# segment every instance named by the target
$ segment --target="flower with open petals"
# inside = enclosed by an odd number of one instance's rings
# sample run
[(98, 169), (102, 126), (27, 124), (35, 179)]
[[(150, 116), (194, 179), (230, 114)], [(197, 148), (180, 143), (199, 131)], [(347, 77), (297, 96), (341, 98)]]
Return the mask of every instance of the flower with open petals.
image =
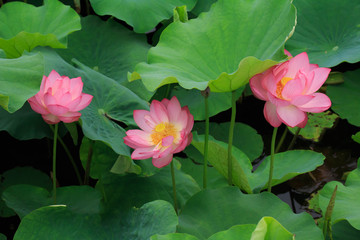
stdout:
[(169, 164), (173, 158), (173, 154), (183, 151), (192, 141), (192, 135), (191, 131), (194, 123), (194, 119), (187, 106), (183, 107), (182, 108), (178, 100), (175, 96), (170, 100), (164, 99), (160, 102), (156, 100), (152, 101), (150, 107), (150, 111), (144, 110), (134, 110), (134, 119), (137, 124), (142, 130), (129, 130), (125, 133), (128, 135), (124, 137), (124, 143), (135, 149), (131, 156), (132, 159), (137, 160), (152, 158), (152, 162), (155, 167), (161, 168)]
[(324, 93), (316, 93), (326, 80), (331, 70), (328, 68), (321, 68), (314, 64), (310, 64), (307, 54), (304, 52), (287, 61), (271, 68), (260, 74), (256, 75), (250, 79), (250, 86), (255, 96), (260, 99), (266, 101), (264, 108), (264, 114), (267, 121), (274, 127), (278, 127), (283, 123), (291, 127), (297, 126), (302, 128), (306, 125), (308, 118), (306, 112), (318, 113), (327, 110), (331, 105), (331, 101)]
[(80, 77), (71, 79), (66, 76), (61, 76), (54, 70), (52, 70), (48, 77), (44, 76), (43, 77), (39, 92), (28, 100), (32, 109), (36, 112), (41, 114), (45, 122), (49, 124), (55, 124), (61, 121), (68, 123), (76, 121), (80, 118), (81, 114), (78, 112), (89, 105), (93, 97), (90, 94), (82, 93), (83, 83)]

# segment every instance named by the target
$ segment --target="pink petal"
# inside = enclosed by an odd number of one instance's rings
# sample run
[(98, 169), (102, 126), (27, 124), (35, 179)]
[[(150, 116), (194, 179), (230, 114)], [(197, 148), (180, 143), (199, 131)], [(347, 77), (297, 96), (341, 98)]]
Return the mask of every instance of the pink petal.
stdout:
[(330, 108), (331, 104), (331, 101), (327, 95), (320, 93), (316, 93), (312, 94), (313, 98), (311, 100), (304, 104), (297, 107), (302, 111), (316, 113), (322, 112), (325, 111)]
[(61, 121), (60, 120), (58, 117), (51, 114), (46, 114), (48, 115), (42, 115), (43, 118), (46, 123), (51, 124), (55, 124)]
[(165, 122), (169, 122), (169, 120), (166, 107), (160, 102), (156, 100), (153, 100), (150, 106), (150, 115), (151, 117), (157, 124)]
[(269, 94), (272, 94), (273, 96), (277, 96), (277, 92), (276, 94), (277, 88), (277, 82), (281, 80), (281, 78), (277, 79), (272, 73), (272, 72), (267, 73), (269, 74), (264, 75), (264, 77), (261, 83), (263, 88), (265, 89), (267, 93), (265, 94), (268, 95), (264, 98), (267, 99), (268, 99)]
[(313, 69), (311, 73), (314, 73), (314, 76), (312, 81), (307, 84), (307, 89), (306, 94), (311, 94), (319, 90), (320, 88), (324, 83), (328, 77), (329, 74), (331, 70), (330, 68), (315, 68), (317, 69)]
[(192, 115), (186, 105), (187, 116), (188, 114), (188, 120), (185, 131), (187, 132), (185, 133), (190, 133), (193, 127), (194, 123), (194, 119), (193, 115)]
[(308, 117), (307, 114), (303, 122), (300, 123), (296, 126), (302, 128), (304, 128), (306, 126), (308, 119)]
[(298, 107), (305, 104), (310, 101), (315, 97), (311, 95), (301, 95), (296, 97), (291, 100), (291, 104), (296, 106)]
[(303, 81), (299, 78), (295, 78), (286, 83), (281, 93), (282, 97), (288, 100), (290, 100), (296, 97), (297, 96), (301, 95), (305, 86), (305, 82)]
[(165, 147), (168, 147), (172, 145), (174, 141), (174, 137), (170, 135), (171, 136), (168, 136), (162, 139), (161, 145)]
[(149, 147), (147, 148), (138, 148), (134, 150), (131, 156), (132, 159), (136, 160), (147, 159), (153, 156), (154, 155), (153, 148), (154, 147)]
[(152, 163), (155, 167), (160, 168), (161, 168), (168, 165), (172, 161), (173, 157), (173, 154), (170, 154), (161, 158), (154, 158), (152, 159)]
[(178, 144), (179, 144), (175, 149), (173, 152), (173, 153), (177, 153), (183, 151), (186, 147), (187, 146), (191, 143), (192, 137), (192, 133), (191, 133), (187, 135), (186, 134), (185, 132), (182, 132), (181, 137), (179, 138), (181, 138)]
[(80, 111), (87, 107), (91, 102), (93, 98), (93, 96), (88, 94), (82, 93), (81, 96), (81, 100), (77, 105), (73, 107), (73, 106), (70, 107), (71, 111)]
[(64, 94), (58, 98), (58, 102), (65, 106), (69, 104), (72, 100), (72, 97), (70, 93), (68, 92)]
[(46, 93), (44, 96), (44, 102), (45, 106), (52, 105), (58, 104), (57, 103), (57, 101), (55, 97), (49, 93)]
[(288, 56), (288, 57), (292, 57), (291, 53), (285, 49), (284, 50), (284, 54)]
[(279, 127), (281, 124), (282, 123), (278, 117), (276, 110), (276, 105), (272, 104), (272, 103), (268, 101), (265, 103), (264, 110), (264, 115), (266, 120), (274, 127)]
[[(134, 120), (139, 127), (143, 130), (147, 132), (151, 132), (156, 125), (155, 124), (152, 120), (150, 116), (150, 112), (145, 110), (134, 110), (133, 114)], [(150, 122), (149, 120), (150, 118), (151, 120)], [(147, 116), (149, 117), (146, 118), (146, 116)], [(151, 125), (148, 124), (150, 123)], [(149, 119), (147, 120), (145, 119)], [(153, 124), (153, 128), (152, 126)]]
[(304, 121), (307, 115), (303, 111), (299, 110), (296, 106), (292, 105), (288, 105), (290, 106), (282, 107), (278, 107), (277, 109), (277, 113), (279, 118), (282, 122), (288, 126), (293, 127), (297, 126), (298, 125)]
[(49, 113), (46, 108), (37, 101), (35, 97), (31, 97), (28, 101), (32, 109), (36, 112), (40, 114), (47, 114)]
[(160, 102), (167, 108), (170, 101), (171, 100), (165, 98)]
[(81, 95), (83, 88), (83, 83), (81, 79), (81, 77), (77, 77), (77, 78), (70, 79), (70, 91), (73, 97), (73, 99), (76, 98)]
[(256, 97), (259, 99), (266, 101), (268, 100), (267, 98), (267, 94), (265, 89), (264, 89), (262, 85), (262, 81), (264, 77), (264, 75), (262, 74), (257, 74), (250, 79), (249, 84), (252, 91), (255, 97)]
[(185, 128), (186, 128), (188, 123), (188, 119), (190, 116), (190, 115), (192, 116), (189, 111), (187, 106), (186, 106), (182, 108), (181, 112), (176, 120), (174, 120), (173, 124), (175, 124), (175, 127), (180, 131)]
[(55, 105), (47, 105), (47, 109), (48, 109), (50, 113), (56, 116), (60, 116), (68, 112), (69, 110), (68, 108), (57, 104)]
[(137, 144), (137, 147), (147, 147), (155, 145), (152, 142), (151, 138), (150, 133), (142, 131), (143, 130), (128, 130), (126, 133), (128, 137), (127, 138), (127, 139), (132, 141), (132, 142)]
[(182, 109), (180, 104), (175, 95), (168, 103), (166, 106), (167, 106), (167, 109), (169, 117), (169, 121), (172, 122), (176, 121), (178, 117), (181, 112)]
[(172, 155), (173, 154), (173, 150), (172, 146), (168, 146), (170, 147), (163, 147), (159, 150), (161, 151), (156, 152), (153, 156), (153, 158), (161, 158), (170, 154)]
[(69, 113), (69, 116), (59, 116), (59, 119), (64, 122), (66, 123), (70, 123), (78, 121), (81, 115), (81, 113), (76, 112), (70, 115)]
[(295, 78), (297, 73), (300, 69), (305, 72), (309, 72), (310, 66), (308, 56), (306, 52), (303, 52), (290, 59), (288, 67), (287, 72), (285, 75), (285, 77)]

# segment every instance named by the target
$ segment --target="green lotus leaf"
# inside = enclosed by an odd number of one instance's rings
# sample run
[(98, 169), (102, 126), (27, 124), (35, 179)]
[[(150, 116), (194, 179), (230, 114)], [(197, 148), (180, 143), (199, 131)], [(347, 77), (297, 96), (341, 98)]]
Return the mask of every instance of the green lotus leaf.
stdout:
[(204, 190), (194, 195), (186, 204), (179, 216), (178, 232), (190, 234), (196, 236), (201, 240), (205, 239), (218, 232), (226, 230), (235, 225), (248, 224), (256, 224), (265, 216), (274, 218), (285, 228), (290, 232), (296, 235), (296, 239), (302, 240), (313, 239), (311, 240), (323, 239), (321, 231), (316, 225), (312, 217), (307, 213), (294, 214), (288, 205), (274, 195), (267, 192), (259, 194), (244, 194), (236, 187), (227, 187), (218, 189)]
[[(115, 174), (111, 174), (103, 175), (95, 187), (106, 196), (108, 209), (109, 211), (113, 211), (114, 208), (121, 210), (125, 210), (134, 206), (139, 207), (147, 202), (159, 199), (165, 200), (172, 203), (173, 201), (173, 191), (170, 171), (170, 167), (168, 166), (163, 168), (157, 173), (148, 177), (143, 177), (133, 174), (122, 176)], [(178, 206), (181, 208), (189, 198), (200, 190), (199, 186), (192, 177), (180, 171), (175, 169), (175, 174)], [(148, 160), (140, 160), (144, 162)]]
[(209, 86), (212, 92), (224, 92), (233, 91), (248, 83), (250, 77), (261, 72), (284, 59), (283, 47), (286, 40), (292, 33), (295, 23), (295, 9), (289, 0), (257, 0), (253, 1), (235, 0), (220, 0), (213, 4), (209, 12), (203, 13), (196, 19), (192, 19), (185, 23), (175, 22), (171, 24), (163, 31), (157, 46), (149, 50), (147, 63), (141, 63), (136, 66), (134, 72), (128, 76), (130, 81), (141, 78), (145, 86), (151, 91), (170, 83), (179, 83), (183, 88), (190, 89), (194, 88), (202, 90)]
[(173, 16), (173, 9), (178, 6), (186, 5), (188, 10), (190, 10), (195, 6), (196, 0), (175, 0), (171, 1), (163, 0), (140, 0), (136, 1), (126, 0), (109, 0), (105, 1), (99, 0), (90, 0), (91, 5), (95, 12), (99, 15), (111, 15), (119, 19), (124, 20), (128, 24), (133, 27), (135, 32), (142, 33), (148, 32), (154, 28), (160, 22)]
[(134, 70), (135, 65), (140, 62), (146, 60), (147, 52), (150, 46), (146, 41), (146, 37), (142, 35), (134, 33), (115, 21), (111, 19), (104, 21), (97, 17), (92, 15), (81, 19), (82, 29), (70, 35), (68, 39), (68, 49), (58, 49), (57, 51), (61, 57), (70, 63), (73, 57), (85, 65), (103, 74), (108, 77), (113, 79), (133, 91), (144, 99), (148, 100), (152, 95), (143, 85), (140, 81), (128, 82), (127, 77), (127, 72)]
[(7, 240), (7, 238), (4, 234), (0, 233), (0, 240)]
[[(274, 186), (284, 182), (298, 175), (315, 170), (319, 166), (321, 166), (324, 162), (325, 157), (323, 154), (308, 150), (293, 150), (275, 154), (274, 163), (274, 168), (272, 182), (272, 186)], [(254, 192), (258, 192), (263, 189), (267, 188), (269, 174), (270, 162), (270, 156), (267, 156), (260, 164), (253, 174), (248, 176), (249, 181), (250, 185)]]
[[(335, 122), (338, 118), (339, 116), (335, 114), (330, 111), (325, 111), (327, 112), (315, 113), (308, 113), (308, 121), (305, 127), (301, 129), (299, 135), (307, 139), (317, 142), (319, 142), (326, 129), (332, 128), (333, 127)], [(288, 127), (290, 131), (294, 134), (296, 133), (297, 129), (296, 127), (292, 128)]]
[(360, 132), (358, 132), (354, 135), (352, 135), (352, 139), (358, 143), (360, 143)]
[(103, 142), (90, 140), (85, 136), (82, 141), (79, 153), (81, 162), (84, 169), (86, 169), (88, 158), (89, 153), (91, 154), (90, 177), (94, 179), (98, 179), (104, 174), (108, 173), (114, 164), (118, 156), (110, 147)]
[(12, 113), (20, 109), (27, 100), (38, 92), (40, 87), (41, 82), (44, 70), (44, 60), (42, 54), (34, 54), (30, 55), (25, 55), (19, 58), (15, 59), (0, 59), (0, 106), (9, 112)]
[(351, 240), (356, 240), (360, 239), (360, 230), (358, 230), (354, 228), (350, 225), (348, 221), (344, 220), (344, 221), (337, 222), (336, 224), (332, 225), (332, 234), (333, 240), (344, 240), (342, 239)]
[(344, 186), (341, 182), (334, 181), (327, 183), (319, 193), (319, 205), (323, 213), (325, 213), (328, 204), (335, 187), (338, 186), (336, 194), (335, 203), (331, 218), (332, 224), (336, 223), (343, 220), (347, 220), (351, 226), (360, 231), (360, 217), (357, 213), (360, 211), (359, 200), (358, 196), (360, 196), (360, 158), (359, 160), (357, 169), (353, 170), (348, 176)]
[(9, 187), (21, 184), (27, 184), (40, 187), (49, 190), (52, 188), (52, 182), (48, 175), (38, 170), (31, 167), (16, 167), (16, 168), (5, 171), (0, 177), (0, 216), (3, 217), (9, 217), (15, 215), (15, 212), (8, 207), (7, 206), (2, 198), (3, 192)]
[(212, 4), (218, 0), (198, 0), (195, 6), (192, 10), (191, 12), (196, 15), (198, 16), (200, 13), (209, 11)]
[(163, 235), (159, 235), (157, 234), (151, 237), (150, 240), (200, 240), (196, 237), (185, 233), (169, 233), (171, 234)]
[[(171, 91), (171, 95), (177, 97), (180, 103), (184, 106), (188, 106), (191, 114), (194, 116), (194, 120), (205, 120), (205, 100), (200, 91), (193, 89), (188, 90), (180, 87), (181, 86), (177, 86)], [(223, 93), (211, 92), (208, 97), (209, 113), (209, 118), (221, 112), (231, 108), (232, 93)], [(244, 88), (239, 88), (241, 89), (236, 90), (236, 97), (239, 98), (242, 94)]]
[(53, 48), (66, 48), (67, 44), (67, 37), (70, 33), (81, 29), (80, 20), (79, 15), (71, 8), (56, 0), (44, 0), (44, 5), (40, 7), (36, 7), (32, 5), (21, 2), (11, 2), (3, 5), (0, 10), (0, 48), (4, 50), (8, 58), (15, 58), (21, 56), (25, 50), (30, 52), (34, 48), (37, 46), (49, 46)]
[[(248, 193), (252, 193), (248, 178), (251, 174), (252, 165), (248, 157), (240, 150), (233, 146), (232, 151), (232, 161), (233, 165), (232, 174), (232, 182), (241, 189)], [(227, 179), (228, 175), (227, 144), (223, 142), (213, 139), (209, 139), (209, 143), (208, 144), (209, 148), (208, 153), (208, 160), (210, 164), (220, 172)], [(191, 144), (200, 152), (203, 154), (204, 150), (204, 135), (199, 136), (195, 133), (193, 133), (193, 139)]]
[(355, 70), (357, 71), (352, 71), (344, 73), (344, 79), (345, 79), (344, 83), (338, 85), (334, 85), (328, 86), (327, 90), (327, 94), (330, 98), (332, 102), (332, 110), (336, 112), (341, 118), (346, 119), (352, 124), (356, 126), (360, 126), (360, 116), (357, 109), (360, 109), (360, 100), (359, 96), (360, 88), (360, 80), (359, 82), (360, 74), (360, 70)]
[[(52, 205), (54, 202), (52, 195), (49, 191), (42, 187), (25, 184), (20, 184), (9, 187), (3, 192), (3, 198), (7, 205), (17, 213), (20, 218), (24, 218), (29, 213), (41, 207)], [(100, 212), (101, 200), (101, 193), (88, 186), (69, 186), (67, 187), (63, 187), (57, 188), (57, 204), (64, 204), (68, 206), (71, 211), (81, 214), (95, 214)]]
[[(256, 158), (260, 156), (263, 151), (264, 144), (261, 135), (258, 134), (257, 131), (248, 125), (238, 122), (235, 125), (234, 130), (233, 145), (239, 149), (246, 154), (251, 161), (255, 160)], [(230, 122), (220, 123), (221, 124), (211, 122), (209, 127), (210, 129), (210, 135), (219, 141), (228, 142), (228, 138), (229, 132)], [(195, 123), (194, 128), (199, 134), (205, 134), (204, 123)]]
[(297, 9), (298, 23), (296, 27), (294, 35), (289, 40), (286, 44), (286, 49), (290, 51), (294, 56), (302, 52), (307, 52), (311, 63), (316, 63), (323, 67), (330, 67), (335, 66), (344, 61), (352, 63), (360, 61), (360, 29), (359, 27), (360, 21), (357, 13), (360, 12), (360, 1), (354, 1), (322, 0), (317, 1), (309, 0), (298, 0), (293, 2)]

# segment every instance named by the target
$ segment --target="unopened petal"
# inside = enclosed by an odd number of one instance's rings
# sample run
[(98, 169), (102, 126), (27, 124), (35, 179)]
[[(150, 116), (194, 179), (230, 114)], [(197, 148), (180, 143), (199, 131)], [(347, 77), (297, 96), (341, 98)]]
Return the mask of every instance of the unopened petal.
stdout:
[(69, 110), (68, 108), (61, 105), (47, 105), (47, 109), (48, 109), (50, 113), (56, 116), (60, 116), (68, 112)]
[(155, 120), (157, 124), (160, 123), (169, 122), (169, 118), (168, 116), (166, 107), (160, 102), (156, 100), (153, 100), (150, 106), (150, 114), (151, 118)]
[(36, 112), (40, 114), (46, 114), (50, 113), (48, 111), (42, 104), (37, 101), (35, 96), (28, 99), (28, 101), (32, 109)]
[(297, 73), (300, 69), (307, 73), (308, 71), (309, 73), (310, 66), (308, 56), (306, 52), (304, 52), (297, 55), (289, 60), (289, 63), (285, 77), (295, 78)]

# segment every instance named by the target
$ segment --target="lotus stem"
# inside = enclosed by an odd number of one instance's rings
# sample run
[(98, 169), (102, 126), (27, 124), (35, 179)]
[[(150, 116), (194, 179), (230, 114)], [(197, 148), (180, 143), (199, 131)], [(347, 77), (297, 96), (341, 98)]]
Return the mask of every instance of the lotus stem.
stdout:
[(175, 160), (172, 160), (171, 163), (171, 170), (172, 180), (173, 192), (174, 208), (177, 215), (178, 215), (177, 197), (176, 194), (176, 185), (175, 176), (174, 165), (173, 161)]
[(288, 129), (286, 126), (285, 129), (283, 133), (277, 146), (276, 145), (275, 153), (278, 153), (281, 148), (282, 145), (284, 141), (288, 131)]
[(294, 136), (293, 137), (287, 149), (287, 150), (291, 150), (294, 146), (296, 140), (300, 132), (301, 128), (297, 127), (297, 129)]
[(271, 192), (272, 184), (272, 180), (274, 164), (275, 146), (276, 137), (278, 128), (274, 128), (272, 136), (271, 146), (271, 150), (270, 167), (269, 173), (268, 188), (268, 192)]
[(334, 239), (332, 237), (331, 224), (331, 218), (333, 210), (335, 205), (335, 201), (337, 189), (337, 185), (336, 185), (333, 192), (328, 205), (327, 208), (324, 218), (323, 232), (324, 238), (325, 240), (328, 233), (330, 238), (330, 239)]
[[(66, 145), (60, 136), (58, 134), (57, 138), (60, 143), (64, 149), (66, 154), (67, 154), (68, 158), (69, 158), (74, 170), (78, 180), (78, 181), (81, 186), (83, 182), (82, 181), (80, 173), (78, 168), (75, 162), (75, 161)], [(50, 125), (49, 125), (52, 131), (54, 132), (54, 128)]]
[(52, 176), (53, 184), (53, 197), (54, 203), (55, 205), (57, 201), (56, 186), (57, 179), (56, 176), (56, 152), (57, 142), (58, 128), (58, 124), (59, 123), (55, 124), (54, 134), (53, 145), (53, 178)]
[(89, 185), (90, 171), (91, 167), (91, 163), (93, 152), (93, 148), (94, 140), (90, 140), (90, 142), (89, 147), (87, 160), (85, 169), (84, 184), (85, 185)]
[(232, 109), (230, 125), (229, 130), (228, 149), (228, 183), (231, 187), (232, 183), (232, 148), (234, 129), (235, 125), (236, 113), (236, 95), (234, 90), (232, 93)]
[(210, 89), (208, 88), (202, 92), (205, 99), (205, 126), (204, 153), (204, 160), (203, 179), (203, 189), (206, 189), (207, 185), (207, 173), (208, 155), (208, 150), (209, 132), (209, 117), (208, 100)]

